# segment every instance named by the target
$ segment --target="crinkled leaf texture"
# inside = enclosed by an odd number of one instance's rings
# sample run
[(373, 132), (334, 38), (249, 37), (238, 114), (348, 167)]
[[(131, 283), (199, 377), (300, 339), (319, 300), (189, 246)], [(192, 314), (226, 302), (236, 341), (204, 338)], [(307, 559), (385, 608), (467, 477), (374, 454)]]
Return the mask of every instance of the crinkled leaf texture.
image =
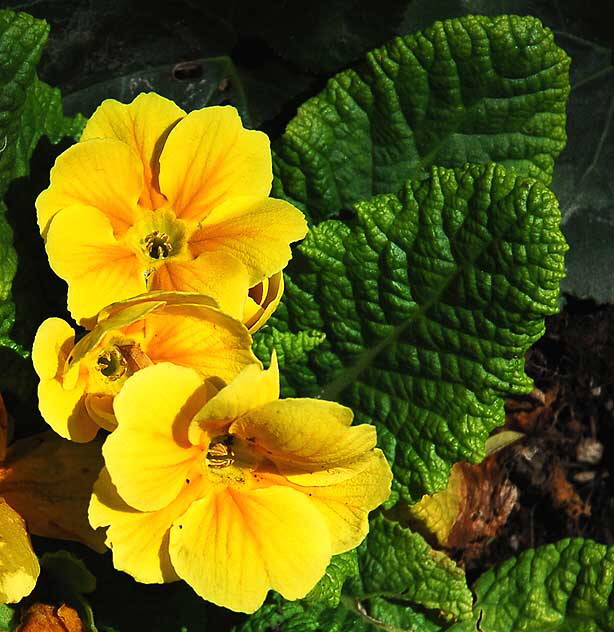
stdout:
[(385, 596), (404, 601), (432, 612), (441, 620), (452, 621), (467, 619), (471, 616), (473, 597), (467, 585), (464, 572), (445, 553), (432, 549), (422, 536), (380, 515), (371, 521), (369, 534), (358, 550), (358, 559), (360, 588), (351, 584), (349, 592), (360, 598), (376, 596)]
[(317, 330), (326, 333), (326, 340), (308, 355), (309, 381), (301, 370), (296, 383), (290, 368), (285, 375), (305, 395), (337, 400), (351, 407), (359, 422), (375, 423), (395, 473), (395, 492), (411, 503), (446, 486), (450, 467), (459, 460), (480, 461), (484, 454), (484, 443), (490, 431), (504, 422), (502, 395), (530, 391), (531, 381), (524, 373), (524, 352), (544, 331), (544, 316), (556, 312), (566, 244), (559, 229), (560, 213), (555, 197), (543, 184), (495, 165), (469, 165), (459, 171), (435, 167), (425, 179), (409, 181), (398, 195), (381, 195), (355, 205), (356, 217), (349, 225), (332, 219), (319, 224), (297, 250), (288, 270), (285, 297), (272, 321), (279, 331)]
[(29, 160), (41, 136), (46, 135), (54, 143), (66, 136), (77, 137), (80, 133), (84, 120), (80, 116), (70, 119), (63, 116), (60, 92), (38, 80), (35, 69), (47, 37), (48, 26), (44, 21), (35, 19), (27, 14), (0, 9), (0, 149), (0, 253), (0, 346), (17, 347), (8, 336), (15, 318), (14, 307), (10, 297), (11, 284), (16, 271), (17, 261), (15, 251), (12, 245), (12, 231), (5, 217), (6, 207), (2, 201), (11, 181), (29, 173)]
[(614, 548), (583, 539), (568, 539), (527, 551), (489, 571), (480, 577), (474, 586), (476, 601), (474, 608), (474, 620), (481, 632), (614, 632)]
[(319, 603), (333, 608), (339, 605), (342, 588), (348, 577), (356, 576), (359, 572), (356, 549), (334, 556), (333, 556), (324, 576), (321, 579), (305, 598), (306, 602)]
[(233, 628), (233, 632), (400, 632), (443, 632), (446, 627), (431, 622), (421, 613), (414, 611), (409, 605), (392, 603), (386, 599), (377, 597), (364, 602), (344, 597), (341, 604), (337, 608), (327, 607), (317, 604), (283, 601), (277, 594), (271, 602), (266, 604), (246, 621), (243, 625)]
[[(313, 373), (306, 364), (309, 352), (317, 348), (324, 342), (326, 335), (322, 332), (314, 330), (299, 331), (295, 333), (286, 331), (281, 332), (274, 328), (268, 327), (263, 331), (255, 333), (253, 343), (253, 350), (256, 356), (268, 367), (273, 349), (276, 352), (279, 366), (281, 370), (280, 379), (281, 391), (284, 397), (290, 397), (300, 395), (301, 385), (313, 384)], [(290, 384), (286, 378), (286, 372), (291, 372), (294, 380)]]
[(291, 200), (317, 221), (372, 195), (397, 191), (408, 178), (420, 176), (431, 166), (460, 167), (466, 163), (496, 162), (549, 184), (555, 159), (565, 145), (565, 109), (569, 88), (569, 58), (554, 42), (551, 31), (533, 17), (507, 16), (471, 16), (439, 22), (418, 34), (396, 39), (382, 48), (370, 52), (362, 65), (334, 76), (322, 93), (303, 104), (276, 146), (274, 195)]

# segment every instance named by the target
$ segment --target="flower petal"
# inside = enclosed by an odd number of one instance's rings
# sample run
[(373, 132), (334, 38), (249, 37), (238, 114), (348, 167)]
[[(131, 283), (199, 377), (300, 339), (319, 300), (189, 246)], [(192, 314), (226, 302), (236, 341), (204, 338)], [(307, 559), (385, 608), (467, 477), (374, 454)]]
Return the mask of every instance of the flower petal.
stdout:
[(128, 379), (113, 402), (118, 427), (108, 438), (103, 449), (106, 465), (121, 497), (131, 506), (142, 511), (153, 511), (163, 508), (174, 500), (186, 485), (186, 479), (195, 462), (202, 454), (200, 449), (189, 444), (187, 440), (187, 429), (195, 412), (202, 407), (205, 400), (203, 381), (197, 372), (187, 368), (165, 363), (143, 368)]
[(170, 539), (170, 557), (177, 574), (191, 585), (194, 590), (205, 599), (233, 610), (252, 613), (261, 605), (269, 589), (276, 590), (289, 600), (297, 599), (305, 596), (323, 575), (330, 560), (330, 536), (321, 516), (306, 497), (284, 486), (241, 492), (229, 488), (194, 503), (172, 527)]
[(89, 120), (81, 137), (81, 142), (96, 138), (114, 138), (130, 146), (139, 157), (143, 167), (144, 183), (139, 202), (143, 206), (153, 210), (165, 204), (166, 200), (160, 193), (158, 181), (159, 163), (159, 155), (166, 139), (174, 125), (187, 114), (173, 102), (155, 93), (141, 93), (129, 104), (124, 104), (112, 99), (104, 100)]
[(273, 354), (270, 368), (264, 371), (259, 364), (253, 364), (247, 367), (231, 382), (205, 404), (195, 417), (195, 421), (203, 423), (212, 420), (233, 420), (238, 418), (248, 411), (278, 399), (279, 395), (279, 372), (275, 354)]
[(146, 339), (144, 345), (144, 351), (154, 363), (167, 362), (196, 369), (203, 378), (215, 376), (228, 383), (246, 366), (259, 362), (251, 350), (251, 337), (241, 322), (212, 307), (188, 305), (167, 305), (165, 310), (149, 314), (145, 319)]
[(0, 603), (14, 603), (19, 601), (33, 590), (40, 571), (38, 560), (32, 548), (23, 520), (4, 500), (0, 499)]
[[(243, 317), (243, 321), (250, 333), (254, 333), (260, 329), (268, 320), (279, 305), (284, 289), (284, 281), (283, 272), (279, 271), (250, 289)], [(258, 300), (253, 299), (255, 295)]]
[(350, 477), (356, 473), (352, 464), (376, 446), (376, 428), (370, 425), (349, 426), (353, 416), (350, 409), (333, 402), (306, 398), (295, 399), (289, 398), (271, 402), (249, 411), (230, 427), (230, 432), (248, 440), (252, 446), (271, 459), (290, 481), (296, 475), (302, 484), (327, 485), (343, 476)]
[(189, 246), (192, 253), (197, 255), (206, 252), (224, 253), (232, 256), (244, 264), (248, 270), (250, 287), (284, 268), (292, 256), (289, 244), (304, 238), (308, 231), (307, 223), (302, 213), (286, 201), (272, 198), (244, 198), (234, 198), (215, 208), (199, 225), (199, 229), (189, 238)]
[(50, 175), (51, 185), (39, 195), (36, 201), (39, 228), (44, 237), (50, 222), (58, 211), (74, 205), (95, 207), (107, 217), (115, 231), (122, 233), (133, 224), (137, 208), (137, 204), (143, 185), (143, 171), (137, 156), (129, 146), (115, 139), (95, 139), (73, 145), (58, 157)]
[(160, 157), (160, 189), (168, 199), (177, 216), (186, 219), (202, 220), (211, 210), (226, 200), (238, 196), (249, 196), (264, 197), (268, 195), (272, 181), (271, 155), (268, 137), (262, 132), (244, 129), (236, 108), (219, 106), (193, 111), (177, 124), (169, 135)]
[(32, 360), (34, 368), (40, 379), (51, 379), (55, 377), (67, 358), (74, 345), (75, 332), (69, 324), (60, 318), (48, 318), (41, 324), (36, 333), (32, 350)]
[[(354, 464), (357, 474), (349, 479), (343, 474), (337, 482), (329, 485), (306, 486), (291, 484), (292, 488), (306, 495), (313, 504), (322, 514), (326, 521), (332, 541), (332, 551), (334, 555), (350, 550), (360, 544), (368, 532), (368, 513), (389, 498), (392, 475), (390, 468), (381, 450), (375, 448)], [(281, 475), (263, 474), (261, 478), (273, 485), (288, 484)]]
[(93, 207), (72, 207), (64, 210), (57, 214), (50, 225), (47, 237), (47, 251), (52, 269), (68, 283), (68, 308), (76, 321), (82, 321), (92, 318), (105, 306), (115, 301), (142, 293), (146, 289), (145, 280), (135, 253), (122, 245), (115, 238), (109, 220), (100, 212)]
[(177, 263), (169, 262), (159, 267), (153, 272), (149, 282), (150, 290), (179, 291), (200, 293), (212, 297), (218, 304), (223, 311), (238, 318), (242, 317), (249, 287), (247, 269), (234, 257), (220, 253), (203, 253), (194, 260), (183, 263)]
[(137, 580), (144, 583), (163, 583), (178, 579), (170, 561), (168, 549), (169, 531), (174, 521), (183, 514), (193, 501), (197, 486), (185, 490), (175, 501), (158, 511), (145, 513), (134, 510), (122, 500), (112, 482), (107, 469), (103, 468), (94, 488), (89, 508), (89, 519), (92, 526), (96, 528), (109, 525), (106, 542), (113, 552), (113, 562), (116, 569), (129, 573)]
[(44, 419), (56, 433), (65, 438), (76, 442), (83, 443), (91, 441), (97, 434), (99, 427), (90, 417), (86, 408), (84, 400), (85, 382), (81, 379), (73, 389), (65, 389), (57, 379), (43, 379), (39, 384), (38, 389), (39, 409)]

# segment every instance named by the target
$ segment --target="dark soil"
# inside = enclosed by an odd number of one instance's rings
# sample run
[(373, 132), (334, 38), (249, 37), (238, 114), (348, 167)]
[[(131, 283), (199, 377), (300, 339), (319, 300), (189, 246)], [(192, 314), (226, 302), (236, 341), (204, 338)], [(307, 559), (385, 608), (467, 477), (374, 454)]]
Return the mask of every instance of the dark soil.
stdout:
[[(490, 457), (480, 468), (495, 482), (490, 520), (498, 525), (495, 537), (477, 537), (454, 550), (455, 556), (466, 569), (470, 582), (489, 568), (525, 550), (569, 537), (584, 537), (609, 545), (614, 543), (614, 478), (609, 468), (614, 464), (614, 306), (601, 306), (591, 302), (569, 298), (561, 314), (547, 319), (545, 336), (527, 353), (526, 371), (535, 381), (535, 389), (529, 397), (506, 401), (506, 429), (524, 432), (524, 438)], [(510, 488), (514, 492), (506, 510), (506, 500), (510, 500)], [(506, 520), (501, 511), (509, 513)]]

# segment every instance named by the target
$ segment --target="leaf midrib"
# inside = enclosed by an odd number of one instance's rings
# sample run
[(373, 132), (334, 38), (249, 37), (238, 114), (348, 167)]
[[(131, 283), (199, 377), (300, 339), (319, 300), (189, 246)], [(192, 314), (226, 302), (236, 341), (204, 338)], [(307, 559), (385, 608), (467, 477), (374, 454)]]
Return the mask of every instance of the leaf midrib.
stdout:
[[(362, 372), (371, 366), (371, 361), (385, 349), (396, 341), (414, 322), (423, 317), (427, 312), (442, 296), (450, 286), (456, 280), (471, 266), (495, 243), (502, 243), (508, 230), (515, 223), (512, 219), (502, 230), (498, 239), (490, 241), (471, 258), (456, 267), (455, 272), (435, 290), (431, 299), (416, 309), (412, 316), (393, 328), (392, 332), (371, 348), (367, 348), (364, 352), (360, 354), (352, 365), (343, 369), (339, 375), (321, 389), (319, 398), (336, 401), (338, 397), (349, 385), (355, 381)], [(514, 193), (519, 177), (517, 176), (511, 191), (501, 201)], [(334, 338), (327, 333), (327, 337), (335, 347)], [(342, 357), (340, 353), (335, 349), (336, 357)], [(468, 220), (468, 214), (463, 220)]]

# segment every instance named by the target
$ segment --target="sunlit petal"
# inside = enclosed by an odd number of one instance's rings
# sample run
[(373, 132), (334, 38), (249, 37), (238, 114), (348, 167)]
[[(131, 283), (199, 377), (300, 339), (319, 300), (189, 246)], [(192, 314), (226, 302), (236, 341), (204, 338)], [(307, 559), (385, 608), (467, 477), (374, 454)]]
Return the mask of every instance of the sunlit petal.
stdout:
[(154, 209), (163, 205), (166, 201), (159, 191), (158, 177), (159, 167), (159, 156), (165, 141), (173, 126), (187, 114), (172, 101), (154, 93), (140, 93), (130, 104), (124, 104), (112, 99), (104, 100), (89, 120), (81, 137), (81, 142), (96, 138), (114, 138), (130, 146), (138, 156), (143, 167), (144, 183), (139, 202), (147, 208)]
[(47, 250), (51, 266), (55, 272), (69, 283), (68, 298), (68, 307), (76, 321), (91, 319), (105, 306), (115, 301), (142, 293), (146, 289), (145, 280), (140, 270), (140, 265), (134, 252), (117, 242), (108, 219), (102, 213), (91, 207), (73, 207), (61, 211), (54, 218), (47, 234)]
[(45, 235), (50, 222), (59, 211), (75, 205), (95, 207), (108, 219), (114, 231), (120, 234), (132, 225), (135, 217), (137, 203), (143, 187), (143, 169), (136, 153), (127, 145), (115, 139), (106, 138), (77, 143), (60, 155), (51, 171), (49, 188), (42, 192), (37, 199), (38, 223), (42, 234)]
[(225, 490), (194, 503), (182, 517), (176, 521), (171, 531), (170, 546), (170, 557), (177, 574), (191, 585), (200, 596), (216, 604), (238, 611), (253, 612), (261, 605), (269, 589), (275, 590), (288, 599), (297, 599), (305, 596), (323, 575), (331, 557), (330, 536), (321, 515), (311, 504), (306, 496), (284, 486), (248, 491)]
[(187, 430), (194, 413), (204, 404), (203, 380), (195, 370), (164, 363), (146, 368), (136, 373), (126, 381), (114, 404), (118, 427), (107, 439), (103, 452), (111, 477), (121, 496), (130, 506), (143, 511), (158, 510), (172, 502), (186, 485), (186, 479), (195, 462), (202, 453), (200, 449), (190, 445), (187, 439)]
[(145, 583), (162, 583), (176, 580), (177, 576), (170, 561), (168, 549), (169, 531), (174, 521), (184, 513), (193, 501), (198, 490), (196, 486), (189, 488), (170, 504), (157, 511), (151, 512), (140, 512), (133, 509), (122, 500), (111, 480), (108, 471), (104, 467), (95, 485), (89, 509), (89, 519), (93, 527), (103, 527), (109, 525), (106, 542), (113, 552), (113, 560), (115, 568), (129, 573), (139, 581)]
[(248, 271), (250, 287), (284, 268), (292, 255), (289, 244), (304, 238), (308, 230), (306, 221), (302, 213), (286, 201), (270, 198), (245, 198), (234, 198), (215, 208), (200, 224), (200, 229), (189, 238), (189, 248), (196, 255), (206, 252), (224, 253), (232, 256), (245, 265)]
[(177, 124), (169, 135), (160, 158), (160, 189), (167, 198), (178, 217), (199, 221), (208, 215), (214, 208), (230, 198), (246, 196), (266, 197), (270, 190), (272, 179), (271, 156), (268, 137), (261, 132), (244, 129), (236, 109), (232, 107), (210, 107), (192, 112)]

